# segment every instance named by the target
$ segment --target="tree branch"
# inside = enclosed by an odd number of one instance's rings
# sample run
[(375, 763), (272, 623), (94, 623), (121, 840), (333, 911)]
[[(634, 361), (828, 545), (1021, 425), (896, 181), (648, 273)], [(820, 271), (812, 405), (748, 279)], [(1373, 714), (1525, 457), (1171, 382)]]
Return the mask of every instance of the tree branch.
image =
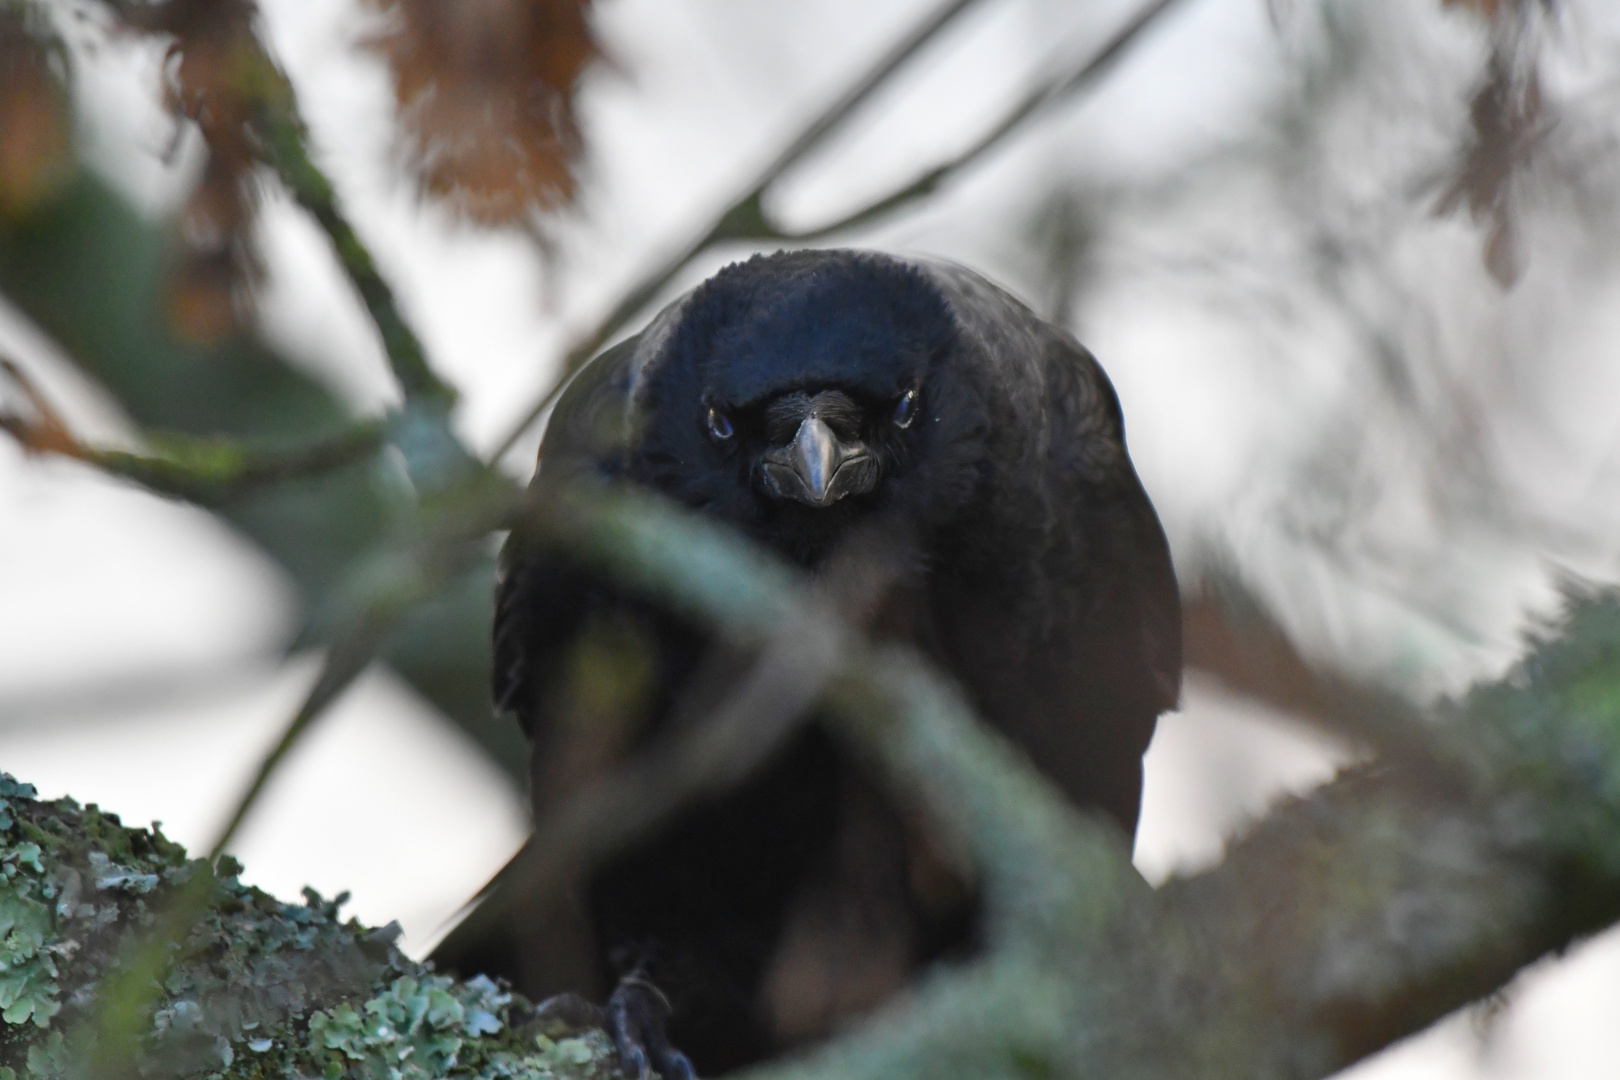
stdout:
[(329, 239), (339, 263), (361, 297), (381, 339), (392, 370), (407, 398), (430, 401), (446, 411), (456, 401), (457, 392), (430, 369), (422, 344), (400, 312), (392, 290), (380, 274), (368, 249), (339, 209), (333, 186), (308, 155), (307, 133), (299, 116), (294, 90), (261, 46), (256, 61), (263, 69), (255, 116), (256, 128), (268, 161), (296, 201), (310, 213)]
[(788, 232), (771, 223), (764, 208), (765, 196), (778, 179), (814, 149), (900, 67), (968, 7), (974, 0), (951, 0), (897, 45), (864, 77), (800, 133), (723, 212), (662, 264), (639, 279), (597, 324), (568, 348), (557, 383), (517, 422), (490, 457), (498, 461), (551, 406), (573, 372), (600, 349), (700, 254), (719, 241), (738, 239), (807, 242), (872, 221), (932, 193), (941, 184), (992, 151), (1036, 113), (1069, 96), (1101, 77), (1176, 0), (1153, 0), (1075, 71), (1041, 84), (973, 146), (904, 187), (843, 218), (805, 232)]
[(794, 242), (809, 242), (864, 225), (934, 193), (944, 183), (964, 171), (996, 149), (1034, 117), (1100, 79), (1178, 0), (1152, 0), (1121, 28), (1106, 43), (1069, 73), (1044, 81), (1028, 92), (1006, 116), (971, 146), (906, 185), (838, 219), (808, 230), (787, 231), (769, 223), (768, 215), (761, 215), (762, 238)]
[[(985, 1077), (1234, 1077), (1299, 1080), (1327, 1076), (1505, 984), (1521, 968), (1620, 918), (1620, 787), (1613, 783), (1620, 740), (1620, 599), (1610, 593), (1576, 603), (1560, 637), (1542, 641), (1511, 677), (1476, 691), (1444, 721), (1467, 724), (1493, 752), (1497, 784), (1490, 794), (1433, 786), (1421, 772), (1383, 764), (1349, 774), (1317, 793), (1279, 809), (1231, 848), (1218, 868), (1165, 886), (1148, 901), (1114, 907), (1103, 930), (1073, 946), (998, 947), (977, 964), (935, 974), (905, 1003), (873, 1019), (862, 1031), (797, 1063), (756, 1070), (753, 1077), (899, 1080), (946, 1075)], [(1579, 744), (1607, 765), (1601, 770), (1570, 770), (1568, 747)]]
[[(1012, 748), (974, 721), (956, 693), (904, 650), (863, 643), (847, 631), (833, 658), (824, 699), (847, 736), (922, 804), (979, 868), (993, 915), (988, 951), (980, 962), (940, 972), (854, 1037), (766, 1075), (804, 1077), (1049, 1076), (1325, 1076), (1500, 985), (1524, 965), (1620, 917), (1620, 669), (1620, 599), (1606, 595), (1575, 603), (1563, 638), (1541, 642), (1519, 671), (1429, 721), (1473, 738), (1484, 770), (1475, 784), (1435, 784), (1428, 769), (1379, 762), (1277, 812), (1233, 848), (1220, 868), (1148, 893), (1112, 829), (1074, 811)], [(546, 511), (535, 525), (553, 542), (744, 644), (766, 642), (782, 622), (813, 609), (796, 574), (707, 523), (643, 496), (615, 494)], [(1608, 763), (1602, 771), (1569, 768), (1572, 745), (1590, 746), (1581, 759)]]
[(238, 881), (239, 865), (224, 858), (216, 870), (153, 830), (124, 828), (116, 817), (68, 799), (41, 802), (32, 787), (0, 774), (0, 907), (7, 921), (4, 1010), (0, 1010), (0, 1068), (6, 1076), (123, 1078), (208, 1075), (230, 1080), (283, 1076), (398, 1076), (430, 1078), (600, 1080), (617, 1074), (612, 1041), (600, 1030), (571, 1030), (485, 979), (457, 982), (412, 961), (394, 948), (399, 926), (371, 930), (339, 915), (345, 895), (329, 902), (306, 888), (304, 903), (286, 903)]
[(108, 474), (133, 481), (155, 493), (213, 507), (247, 491), (277, 483), (323, 475), (372, 454), (382, 445), (384, 429), (380, 423), (363, 422), (329, 439), (288, 450), (251, 449), (231, 440), (197, 438), (168, 433), (145, 436), (159, 453), (143, 454), (87, 446), (79, 441), (33, 381), (13, 361), (0, 356), (0, 369), (22, 393), (32, 414), (0, 409), (0, 426), (28, 452), (56, 454), (89, 464)]

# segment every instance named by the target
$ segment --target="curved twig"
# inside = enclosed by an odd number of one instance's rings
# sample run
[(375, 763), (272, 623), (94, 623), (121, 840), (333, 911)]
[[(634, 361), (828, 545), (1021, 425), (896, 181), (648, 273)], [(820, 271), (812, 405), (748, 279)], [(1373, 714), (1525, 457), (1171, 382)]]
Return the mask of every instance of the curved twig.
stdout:
[(941, 184), (965, 170), (997, 148), (1034, 116), (1052, 107), (1103, 76), (1178, 0), (1152, 0), (1074, 70), (1033, 87), (1001, 121), (967, 148), (910, 183), (841, 218), (807, 230), (785, 231), (768, 225), (768, 238), (794, 242), (809, 242), (863, 225), (934, 193)]

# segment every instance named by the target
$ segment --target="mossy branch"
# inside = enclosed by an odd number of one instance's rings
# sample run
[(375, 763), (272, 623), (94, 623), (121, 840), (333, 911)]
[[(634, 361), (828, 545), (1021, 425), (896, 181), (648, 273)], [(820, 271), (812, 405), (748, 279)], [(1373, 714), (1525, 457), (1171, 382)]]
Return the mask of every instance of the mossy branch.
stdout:
[(252, 448), (232, 440), (188, 436), (172, 433), (150, 433), (145, 437), (153, 452), (145, 454), (90, 446), (80, 441), (39, 389), (14, 362), (0, 356), (0, 370), (29, 403), (26, 411), (0, 408), (0, 429), (11, 435), (26, 452), (58, 455), (83, 462), (108, 474), (133, 481), (154, 493), (214, 507), (240, 494), (269, 485), (323, 475), (375, 453), (382, 445), (386, 428), (378, 422), (360, 422), (334, 436), (303, 446), (277, 450)]
[(379, 334), (391, 368), (407, 398), (430, 402), (447, 411), (457, 398), (456, 390), (433, 373), (420, 341), (399, 310), (392, 289), (379, 273), (372, 255), (338, 207), (336, 193), (330, 181), (310, 157), (307, 146), (307, 132), (300, 117), (293, 88), (262, 48), (252, 61), (259, 70), (253, 118), (267, 160), (298, 204), (307, 210), (327, 236), (340, 265), (357, 290)]
[[(40, 802), (31, 787), (0, 774), (0, 918), (6, 926), (0, 987), (0, 1078), (33, 1080), (125, 1076), (208, 1076), (223, 1080), (291, 1076), (434, 1078), (448, 1076), (519, 1080), (606, 1080), (619, 1074), (610, 1040), (600, 1031), (571, 1029), (485, 979), (457, 982), (410, 960), (394, 947), (398, 926), (373, 930), (338, 915), (344, 896), (329, 902), (306, 888), (302, 904), (288, 904), (238, 881), (239, 865), (192, 860), (157, 830), (123, 828), (117, 817), (67, 799)], [(155, 941), (161, 950), (140, 963)]]

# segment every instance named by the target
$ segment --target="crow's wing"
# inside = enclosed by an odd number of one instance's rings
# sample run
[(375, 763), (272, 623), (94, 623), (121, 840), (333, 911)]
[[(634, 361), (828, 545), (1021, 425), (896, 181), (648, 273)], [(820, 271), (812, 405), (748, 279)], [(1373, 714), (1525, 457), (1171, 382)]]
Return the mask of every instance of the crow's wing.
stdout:
[[(586, 611), (584, 584), (577, 570), (535, 542), (520, 523), (511, 533), (501, 551), (494, 612), (492, 694), (497, 711), (513, 713), (532, 737), (543, 691), (539, 684), (547, 667), (578, 633)], [(592, 360), (573, 380), (562, 395), (547, 426), (538, 468), (530, 486), (531, 499), (543, 499), (546, 487), (595, 477), (610, 478), (618, 472), (627, 431), (627, 406), (640, 337), (632, 337)]]
[(1181, 665), (1180, 605), (1166, 538), (1127, 455), (1118, 400), (1098, 363), (1081, 345), (1001, 290), (961, 267), (928, 264), (951, 301), (981, 393), (991, 404), (983, 501), (961, 524), (976, 550), (996, 553), (996, 566), (936, 575), (930, 601), (943, 659), (966, 687), (985, 717), (1012, 737), (1077, 803), (1103, 807), (1133, 833), (1140, 801), (1141, 760), (1159, 715), (1178, 701)]

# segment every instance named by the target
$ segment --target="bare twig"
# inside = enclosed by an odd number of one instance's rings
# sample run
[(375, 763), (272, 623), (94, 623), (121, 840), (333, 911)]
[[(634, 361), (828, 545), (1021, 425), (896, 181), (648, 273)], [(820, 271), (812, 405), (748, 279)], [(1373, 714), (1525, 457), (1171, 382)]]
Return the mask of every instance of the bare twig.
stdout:
[(354, 605), (358, 613), (329, 646), (319, 676), (271, 749), (263, 758), (210, 849), (210, 860), (219, 858), (255, 804), (266, 784), (290, 751), (325, 711), (371, 663), (398, 622), (485, 554), (488, 534), (508, 521), (520, 503), (521, 493), (502, 477), (486, 469), (460, 484), (435, 504), (437, 528), (430, 527), (393, 567), (387, 580), (371, 582), (370, 594)]
[(213, 863), (223, 854), (277, 768), (306, 731), (367, 667), (375, 656), (389, 621), (371, 613), (350, 633), (332, 643), (316, 681), (272, 748), (262, 759), (252, 778), (239, 797), (209, 851), (208, 860)]
[(864, 225), (934, 193), (946, 181), (974, 165), (1006, 141), (1037, 114), (1047, 110), (1101, 78), (1178, 0), (1152, 0), (1100, 47), (1071, 72), (1047, 80), (1028, 92), (1006, 116), (972, 145), (905, 186), (831, 222), (804, 231), (786, 231), (767, 225), (767, 238), (793, 242), (808, 242)]

